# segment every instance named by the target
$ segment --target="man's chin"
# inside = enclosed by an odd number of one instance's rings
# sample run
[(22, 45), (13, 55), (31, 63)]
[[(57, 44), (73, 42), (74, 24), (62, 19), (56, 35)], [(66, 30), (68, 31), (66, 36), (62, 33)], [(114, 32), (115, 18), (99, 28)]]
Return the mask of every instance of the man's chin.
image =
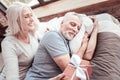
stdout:
[(73, 38), (74, 37), (69, 37), (68, 39), (70, 42)]

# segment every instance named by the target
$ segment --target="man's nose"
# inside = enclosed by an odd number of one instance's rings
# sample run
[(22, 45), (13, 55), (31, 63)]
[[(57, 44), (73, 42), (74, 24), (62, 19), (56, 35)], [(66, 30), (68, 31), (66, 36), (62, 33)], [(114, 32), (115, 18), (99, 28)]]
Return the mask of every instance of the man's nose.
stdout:
[(79, 29), (78, 31), (78, 26), (76, 26), (73, 28), (74, 32), (78, 33)]

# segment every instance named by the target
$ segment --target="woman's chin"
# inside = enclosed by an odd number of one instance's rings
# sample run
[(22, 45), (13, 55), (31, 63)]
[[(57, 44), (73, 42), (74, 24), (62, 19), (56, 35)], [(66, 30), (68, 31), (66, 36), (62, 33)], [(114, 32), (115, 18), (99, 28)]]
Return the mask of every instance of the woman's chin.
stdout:
[(36, 27), (32, 26), (28, 28), (31, 30), (34, 30), (35, 28)]

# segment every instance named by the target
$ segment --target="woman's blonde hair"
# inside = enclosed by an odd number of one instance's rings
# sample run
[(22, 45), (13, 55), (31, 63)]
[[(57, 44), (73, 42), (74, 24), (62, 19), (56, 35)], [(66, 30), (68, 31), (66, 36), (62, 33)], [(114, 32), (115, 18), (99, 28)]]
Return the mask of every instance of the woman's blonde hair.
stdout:
[(21, 26), (22, 27), (19, 26), (17, 21), (19, 17), (21, 25), (23, 24), (21, 23), (22, 21), (21, 22), (22, 18), (22, 9), (25, 7), (29, 8), (31, 11), (32, 12), (35, 25), (35, 29), (32, 31), (31, 31), (33, 35), (35, 31), (39, 26), (39, 21), (36, 17), (32, 11), (32, 9), (27, 5), (23, 3), (19, 2), (15, 2), (10, 6), (9, 7), (6, 12), (6, 16), (8, 20), (8, 27), (6, 31), (6, 36), (11, 35), (15, 35), (22, 29), (23, 31), (23, 27)]

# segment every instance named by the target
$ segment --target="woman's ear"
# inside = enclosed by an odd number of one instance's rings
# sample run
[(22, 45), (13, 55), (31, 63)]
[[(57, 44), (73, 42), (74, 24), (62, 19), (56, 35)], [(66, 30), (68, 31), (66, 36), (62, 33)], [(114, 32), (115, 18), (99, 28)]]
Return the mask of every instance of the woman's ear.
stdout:
[(20, 23), (20, 19), (19, 16), (17, 20), (18, 26), (20, 26), (21, 22)]

